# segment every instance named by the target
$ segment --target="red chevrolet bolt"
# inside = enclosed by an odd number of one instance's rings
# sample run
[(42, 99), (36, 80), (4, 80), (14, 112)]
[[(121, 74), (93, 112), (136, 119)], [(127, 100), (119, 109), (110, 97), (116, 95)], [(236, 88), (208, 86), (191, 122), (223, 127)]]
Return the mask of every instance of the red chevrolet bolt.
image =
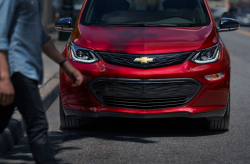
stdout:
[(62, 53), (64, 57), (84, 75), (84, 83), (78, 87), (73, 87), (70, 79), (60, 69), (60, 115), (62, 128), (78, 128), (86, 117), (116, 117), (146, 119), (151, 118), (169, 118), (174, 117), (207, 118), (210, 130), (227, 130), (229, 126), (230, 108), (230, 56), (218, 33), (219, 32), (238, 30), (239, 22), (229, 18), (222, 18), (219, 27), (216, 26), (206, 0), (98, 0), (85, 0), (74, 28), (72, 28), (71, 18), (60, 19), (56, 24), (56, 30), (72, 33)]

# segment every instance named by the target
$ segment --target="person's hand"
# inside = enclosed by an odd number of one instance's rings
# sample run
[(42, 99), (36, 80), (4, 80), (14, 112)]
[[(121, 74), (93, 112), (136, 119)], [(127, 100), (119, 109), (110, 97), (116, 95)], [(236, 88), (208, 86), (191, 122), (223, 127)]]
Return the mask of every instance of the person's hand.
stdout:
[(0, 79), (0, 105), (4, 106), (11, 105), (9, 104), (13, 103), (15, 94), (14, 88), (10, 79), (8, 78), (4, 79)]
[(67, 62), (64, 63), (62, 69), (63, 67), (63, 70), (70, 80), (73, 82), (72, 87), (76, 87), (81, 85), (83, 81), (83, 77), (84, 77), (80, 72), (79, 70), (78, 70), (70, 64), (71, 63), (67, 61)]

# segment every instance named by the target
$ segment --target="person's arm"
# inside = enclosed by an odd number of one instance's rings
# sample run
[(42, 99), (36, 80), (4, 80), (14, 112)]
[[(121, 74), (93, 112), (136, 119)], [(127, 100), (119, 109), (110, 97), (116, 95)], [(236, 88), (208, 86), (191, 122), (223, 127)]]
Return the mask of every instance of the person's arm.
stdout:
[[(71, 62), (66, 61), (63, 65), (62, 67), (64, 72), (65, 72), (67, 76), (71, 79), (73, 83), (72, 87), (80, 86), (83, 80), (83, 76), (80, 72), (79, 70), (78, 70), (69, 63)], [(46, 55), (54, 61), (59, 64), (64, 60), (66, 59), (62, 56), (61, 55), (54, 45), (52, 41), (50, 39), (44, 43), (43, 46), (43, 50)]]
[(0, 49), (0, 105), (5, 106), (10, 105), (14, 100), (14, 94), (15, 96), (14, 88), (13, 86), (10, 78), (8, 65), (7, 58), (7, 51), (1, 51)]
[(16, 0), (0, 0), (0, 9), (1, 13), (0, 22), (0, 105), (5, 106), (10, 105), (14, 100), (14, 94), (15, 94), (13, 86), (10, 78), (8, 62), (7, 63), (7, 58), (9, 46), (9, 41), (8, 37), (9, 33), (9, 30), (11, 26), (11, 23), (13, 19), (16, 7)]

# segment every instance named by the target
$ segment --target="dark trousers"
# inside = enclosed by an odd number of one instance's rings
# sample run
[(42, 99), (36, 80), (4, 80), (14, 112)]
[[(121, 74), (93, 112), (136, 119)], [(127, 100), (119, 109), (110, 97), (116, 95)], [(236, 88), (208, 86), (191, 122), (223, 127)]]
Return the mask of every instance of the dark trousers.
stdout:
[(5, 107), (0, 105), (0, 135), (7, 126), (16, 106), (24, 118), (27, 125), (27, 133), (31, 150), (35, 160), (39, 164), (51, 164), (55, 163), (55, 161), (48, 144), (47, 137), (48, 124), (45, 112), (38, 88), (38, 82), (27, 78), (20, 73), (16, 72), (11, 78), (15, 91), (15, 98), (14, 103), (10, 105)]

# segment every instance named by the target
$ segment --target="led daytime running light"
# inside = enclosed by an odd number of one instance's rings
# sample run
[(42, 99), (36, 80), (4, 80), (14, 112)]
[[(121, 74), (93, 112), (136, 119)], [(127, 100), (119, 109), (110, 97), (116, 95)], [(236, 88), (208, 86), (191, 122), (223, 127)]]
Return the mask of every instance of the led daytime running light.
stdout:
[(96, 55), (94, 51), (92, 50), (87, 49), (80, 47), (77, 46), (70, 42), (69, 45), (69, 50), (68, 52), (69, 58), (73, 61), (85, 63), (94, 63), (98, 61), (99, 61), (99, 60)]
[(216, 46), (202, 50), (196, 51), (194, 57), (193, 56), (192, 61), (198, 64), (206, 64), (215, 62), (221, 60), (222, 56), (222, 45), (220, 41)]

